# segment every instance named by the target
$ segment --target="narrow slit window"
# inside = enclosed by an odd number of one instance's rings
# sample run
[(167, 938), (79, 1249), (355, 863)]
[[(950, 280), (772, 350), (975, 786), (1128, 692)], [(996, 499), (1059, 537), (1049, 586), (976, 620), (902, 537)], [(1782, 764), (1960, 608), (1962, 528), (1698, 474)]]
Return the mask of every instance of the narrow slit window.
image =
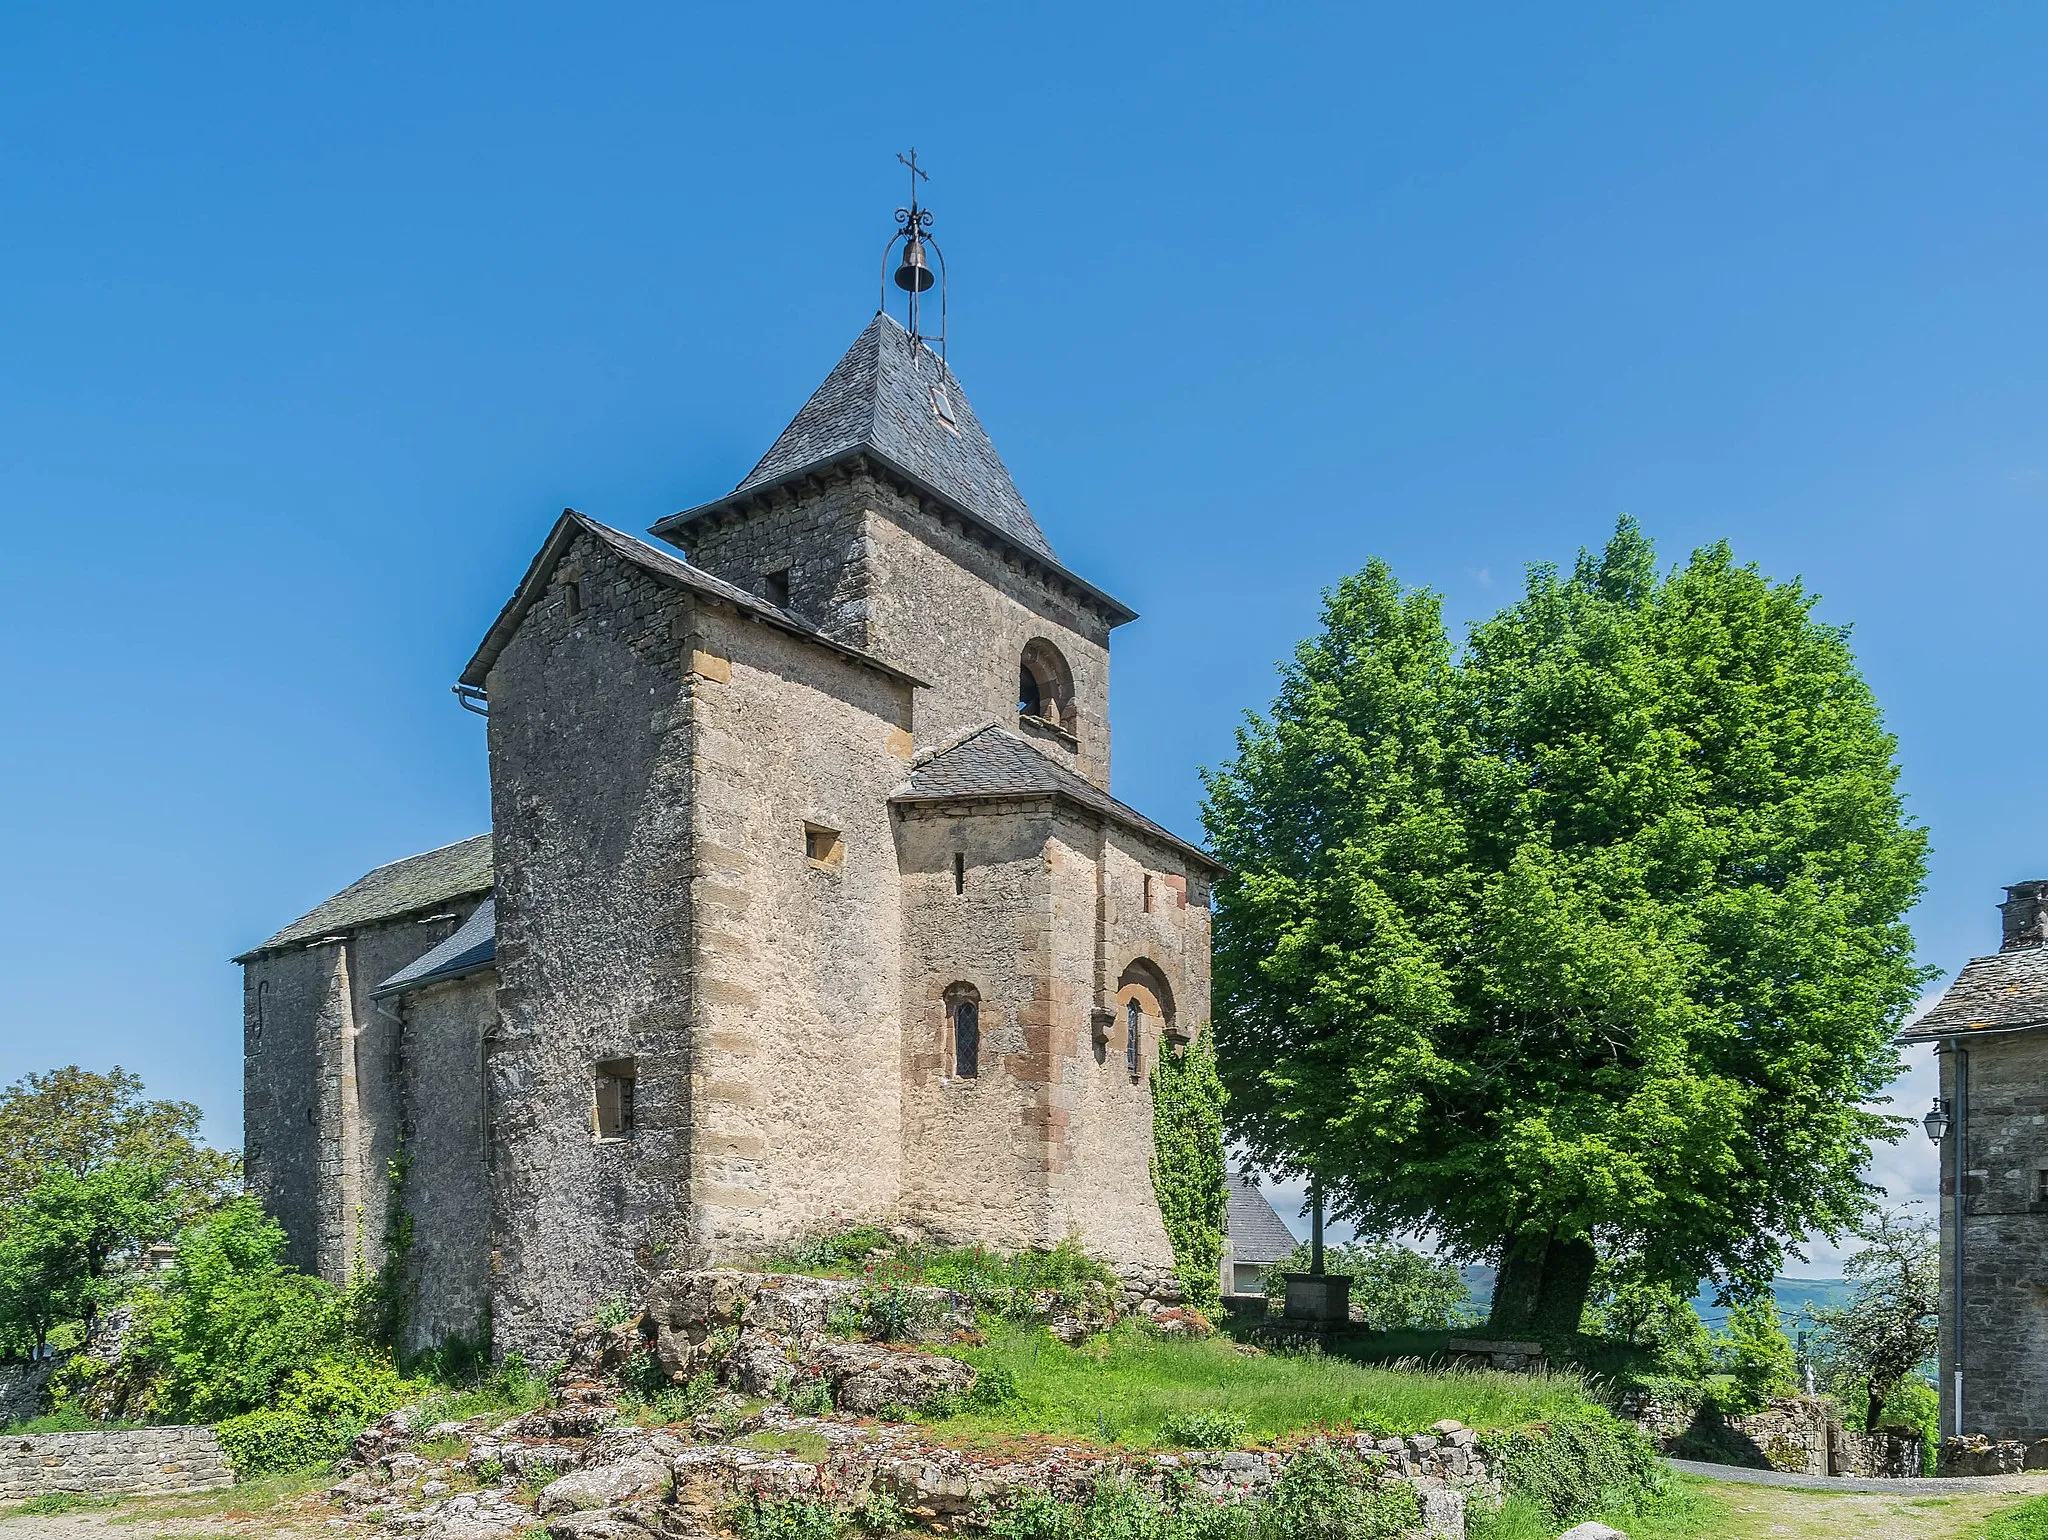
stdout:
[(1153, 878), (1149, 873), (1142, 877), (1142, 902), (1143, 912), (1152, 913), (1154, 909)]
[(595, 1097), (595, 1116), (596, 1136), (601, 1139), (623, 1139), (631, 1137), (635, 1130), (636, 1065), (631, 1058), (599, 1062), (596, 1072)]
[(965, 869), (964, 852), (955, 852), (953, 860), (955, 889), (956, 895), (964, 895), (965, 887)]
[(954, 1003), (954, 1020), (955, 1073), (958, 1078), (978, 1078), (979, 1043), (978, 1004), (976, 1000), (963, 998)]
[(574, 619), (581, 615), (583, 608), (582, 585), (580, 579), (571, 579), (564, 583), (564, 593), (565, 613), (567, 618)]
[(2036, 1170), (2035, 1181), (2034, 1202), (2048, 1205), (2048, 1165)]
[(764, 595), (770, 603), (780, 608), (788, 608), (791, 595), (791, 576), (788, 567), (765, 573), (763, 579)]
[(1126, 1065), (1128, 1073), (1135, 1078), (1140, 1072), (1140, 1050), (1143, 1015), (1138, 1000), (1132, 999), (1126, 1005), (1127, 1040), (1126, 1045)]

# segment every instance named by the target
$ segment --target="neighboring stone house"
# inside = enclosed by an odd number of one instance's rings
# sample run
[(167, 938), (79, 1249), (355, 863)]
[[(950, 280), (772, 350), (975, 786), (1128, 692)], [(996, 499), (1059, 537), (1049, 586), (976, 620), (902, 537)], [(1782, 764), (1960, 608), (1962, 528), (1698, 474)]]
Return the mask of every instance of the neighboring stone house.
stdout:
[[(2048, 881), (2027, 881), (2005, 889), (2002, 949), (1968, 963), (1937, 1004), (1902, 1034), (1903, 1044), (1934, 1044), (1940, 1056), (1941, 1096), (1929, 1132), (1941, 1132), (1941, 1333), (1938, 1358), (1942, 1430), (2029, 1441), (2048, 1436), (2048, 1029)], [(1961, 1357), (1957, 1359), (1957, 1203), (1961, 1202)], [(1960, 1420), (1957, 1406), (1958, 1368), (1962, 1370)]]
[(1224, 1294), (1263, 1295), (1267, 1270), (1293, 1253), (1300, 1244), (1285, 1221), (1273, 1207), (1256, 1181), (1241, 1171), (1228, 1174), (1226, 1235), (1222, 1285)]
[(381, 1262), (396, 1213), (409, 1216), (410, 1346), (489, 1327), (498, 1347), (551, 1356), (575, 1321), (660, 1267), (738, 1258), (831, 1226), (870, 1220), (1013, 1247), (1078, 1239), (1134, 1276), (1156, 1276), (1172, 1259), (1149, 1179), (1151, 1065), (1205, 1027), (1209, 1004), (1211, 859), (1109, 796), (1108, 638), (1134, 613), (1060, 564), (941, 357), (879, 314), (734, 493), (659, 522), (654, 546), (565, 511), (462, 675), (461, 693), (487, 713), (493, 832), (380, 868), (244, 956), (248, 1180), (290, 1233), (293, 1261), (335, 1280)]

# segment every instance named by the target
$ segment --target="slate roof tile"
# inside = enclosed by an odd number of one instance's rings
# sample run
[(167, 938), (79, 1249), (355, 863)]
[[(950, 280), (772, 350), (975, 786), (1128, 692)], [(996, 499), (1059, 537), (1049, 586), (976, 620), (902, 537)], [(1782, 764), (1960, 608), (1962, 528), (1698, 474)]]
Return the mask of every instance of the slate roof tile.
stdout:
[(1288, 1255), (1299, 1244), (1292, 1231), (1266, 1198), (1256, 1182), (1241, 1172), (1229, 1172), (1227, 1179), (1227, 1212), (1226, 1227), (1235, 1261), (1253, 1265), (1269, 1264)]
[(493, 885), (493, 837), (487, 833), (376, 868), (236, 960), (241, 961), (264, 952), (309, 941), (489, 890)]
[(495, 899), (489, 896), (452, 935), (412, 963), (384, 980), (371, 991), (371, 999), (381, 998), (464, 977), (494, 965)]
[(1901, 1034), (1901, 1041), (1924, 1041), (1964, 1031), (2048, 1025), (2048, 947), (2032, 946), (2003, 951), (1969, 961), (1939, 1001)]
[(1209, 855), (1123, 804), (1022, 737), (990, 723), (956, 741), (916, 767), (910, 779), (891, 799), (898, 802), (936, 802), (993, 797), (1050, 796), (1064, 799), (1161, 839), (1209, 871), (1222, 869)]

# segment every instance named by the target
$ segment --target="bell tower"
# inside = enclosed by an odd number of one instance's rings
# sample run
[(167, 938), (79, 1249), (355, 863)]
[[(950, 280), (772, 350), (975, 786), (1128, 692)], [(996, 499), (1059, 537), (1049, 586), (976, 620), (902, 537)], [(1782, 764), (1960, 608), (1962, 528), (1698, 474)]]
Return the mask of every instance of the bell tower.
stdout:
[[(860, 649), (919, 677), (912, 732), (924, 747), (990, 721), (1022, 734), (1105, 789), (1109, 782), (1108, 651), (1110, 632), (1136, 613), (1061, 564), (974, 411), (946, 356), (947, 268), (919, 192), (926, 175), (913, 154), (899, 158), (910, 171), (912, 195), (883, 251), (879, 311), (747, 476), (729, 495), (658, 521), (651, 533), (683, 550), (692, 563), (776, 605), (834, 641)], [(892, 287), (902, 297), (903, 322), (888, 311)], [(938, 334), (927, 335), (933, 294), (938, 298)]]

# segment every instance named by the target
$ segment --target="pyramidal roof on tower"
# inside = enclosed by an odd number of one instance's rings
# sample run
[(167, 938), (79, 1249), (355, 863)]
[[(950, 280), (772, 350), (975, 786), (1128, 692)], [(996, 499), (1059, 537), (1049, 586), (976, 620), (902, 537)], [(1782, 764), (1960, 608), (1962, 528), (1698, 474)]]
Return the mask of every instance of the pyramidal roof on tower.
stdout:
[[(910, 336), (891, 316), (877, 314), (731, 497), (757, 490), (857, 454), (872, 455), (1047, 561), (1058, 561), (951, 371), (935, 352)], [(668, 535), (698, 515), (724, 505), (730, 498), (665, 519), (654, 527), (657, 534)]]

